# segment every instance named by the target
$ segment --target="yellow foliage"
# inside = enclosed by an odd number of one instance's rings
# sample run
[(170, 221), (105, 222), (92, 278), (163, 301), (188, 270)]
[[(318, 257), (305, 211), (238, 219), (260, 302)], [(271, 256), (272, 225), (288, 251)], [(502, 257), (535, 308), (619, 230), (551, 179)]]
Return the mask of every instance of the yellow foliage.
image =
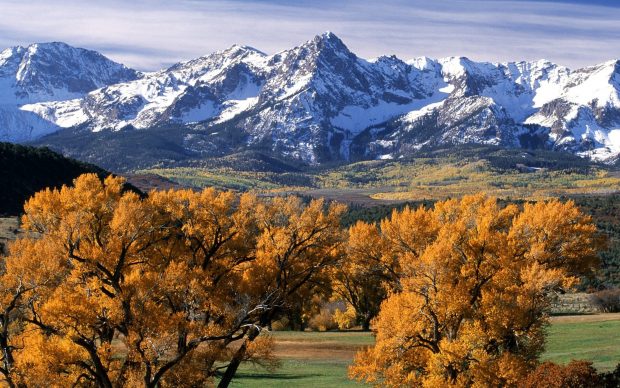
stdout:
[(349, 329), (355, 326), (356, 322), (356, 317), (357, 315), (355, 310), (352, 306), (348, 306), (344, 311), (337, 309), (335, 310), (333, 318), (337, 325), (340, 330), (344, 330)]
[(596, 264), (596, 250), (601, 244), (590, 218), (582, 215), (572, 202), (548, 201), (525, 206), (521, 212), (514, 206), (500, 208), (495, 199), (475, 195), (437, 203), (433, 209), (405, 210), (395, 213), (381, 224), (381, 232), (387, 242), (385, 256), (397, 261), (399, 270), (398, 289), (385, 300), (373, 325), (376, 336), (376, 345), (358, 354), (350, 371), (350, 377), (383, 386), (516, 386), (521, 378), (534, 367), (543, 348), (550, 293), (575, 285), (577, 275), (588, 273)]
[(341, 234), (339, 224), (344, 207), (316, 201), (306, 205), (294, 197), (260, 200), (251, 194), (241, 195), (209, 189), (198, 192), (187, 190), (151, 192), (146, 199), (124, 190), (122, 178), (109, 177), (103, 181), (90, 173), (75, 179), (73, 187), (41, 191), (26, 203), (23, 227), (32, 232), (11, 245), (0, 281), (0, 315), (2, 319), (0, 373), (8, 384), (38, 386), (175, 386), (201, 386), (212, 384), (215, 370), (223, 362), (229, 365), (222, 380), (229, 382), (241, 362), (255, 362), (271, 368), (277, 364), (272, 352), (273, 340), (259, 333), (273, 321), (280, 318), (289, 305), (312, 292), (314, 284), (327, 277), (327, 268), (339, 259)]

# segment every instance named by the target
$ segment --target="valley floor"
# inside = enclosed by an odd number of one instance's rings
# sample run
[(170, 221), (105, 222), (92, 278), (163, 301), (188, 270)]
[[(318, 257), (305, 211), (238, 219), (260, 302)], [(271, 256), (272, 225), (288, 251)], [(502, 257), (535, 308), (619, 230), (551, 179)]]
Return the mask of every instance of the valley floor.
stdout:
[(218, 164), (212, 161), (200, 167), (157, 168), (138, 171), (138, 175), (155, 177), (184, 186), (200, 188), (210, 186), (243, 191), (250, 190), (266, 194), (290, 193), (329, 199), (362, 206), (387, 205), (399, 202), (447, 199), (480, 192), (501, 198), (536, 200), (562, 196), (609, 195), (620, 191), (620, 171), (615, 167), (598, 165), (567, 154), (520, 150), (500, 150), (481, 147), (469, 147), (431, 152), (400, 160), (371, 160), (342, 165), (301, 170), (277, 171), (267, 165), (255, 170), (236, 160), (227, 160)]
[[(236, 387), (331, 387), (364, 386), (347, 379), (347, 367), (352, 361), (356, 351), (361, 348), (372, 344), (374, 340), (369, 332), (273, 332), (276, 342), (276, 355), (281, 361), (281, 367), (274, 372), (269, 372), (257, 367), (245, 366), (230, 386)], [(542, 359), (566, 364), (573, 359), (591, 360), (599, 371), (607, 371), (613, 369), (620, 361), (620, 313), (614, 314), (602, 314), (552, 317), (548, 333), (547, 349)]]

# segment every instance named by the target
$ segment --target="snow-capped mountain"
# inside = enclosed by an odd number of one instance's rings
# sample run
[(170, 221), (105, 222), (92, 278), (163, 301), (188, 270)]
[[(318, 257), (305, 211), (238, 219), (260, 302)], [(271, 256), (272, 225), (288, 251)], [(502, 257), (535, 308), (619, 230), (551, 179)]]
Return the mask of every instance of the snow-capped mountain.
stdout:
[(40, 117), (27, 109), (28, 104), (50, 101), (59, 102), (83, 97), (89, 92), (107, 85), (134, 80), (140, 78), (140, 73), (108, 59), (97, 52), (74, 47), (58, 42), (35, 44), (26, 47), (18, 46), (6, 49), (0, 53), (0, 140), (20, 141), (29, 140), (62, 128), (67, 121), (62, 118), (52, 121)]
[[(539, 147), (568, 150), (597, 160), (612, 162), (620, 156), (620, 61), (613, 61), (574, 71), (547, 61), (496, 63), (475, 62), (461, 56), (436, 60), (423, 57), (403, 61), (393, 56), (367, 60), (356, 56), (333, 33), (325, 33), (297, 47), (270, 56), (247, 46), (236, 46), (153, 73), (139, 74), (89, 52), (89, 56), (65, 46), (48, 55), (35, 72), (42, 81), (30, 81), (27, 88), (15, 82), (0, 95), (13, 94), (21, 112), (46, 130), (17, 137), (19, 128), (12, 130), (13, 138), (19, 140), (64, 128), (79, 128), (79, 133), (109, 131), (123, 137), (130, 128), (139, 131), (147, 138), (157, 127), (172, 126), (184, 134), (179, 147), (206, 155), (248, 148), (259, 148), (275, 154), (313, 164), (331, 160), (349, 160), (365, 158), (396, 158), (426, 145), (473, 143), (495, 144), (508, 147)], [(20, 63), (27, 63), (25, 49), (16, 48), (3, 51), (0, 61), (0, 79), (21, 79)], [(71, 70), (61, 82), (46, 73), (59, 74), (59, 65)], [(224, 148), (221, 140), (224, 136), (229, 140)], [(0, 122), (6, 121), (0, 111)], [(88, 61), (84, 57), (101, 59)]]
[[(547, 61), (500, 63), (477, 63), (464, 58), (447, 58), (434, 62), (439, 64), (444, 80), (452, 86), (451, 93), (442, 103), (426, 106), (420, 110), (411, 112), (380, 128), (373, 128), (375, 141), (371, 143), (374, 152), (390, 156), (426, 145), (469, 143), (481, 143), (501, 145), (508, 147), (541, 147), (566, 150), (597, 160), (612, 162), (618, 159), (620, 152), (620, 106), (618, 98), (620, 90), (620, 68), (617, 61), (607, 63), (574, 71)], [(420, 61), (412, 60), (414, 65)]]

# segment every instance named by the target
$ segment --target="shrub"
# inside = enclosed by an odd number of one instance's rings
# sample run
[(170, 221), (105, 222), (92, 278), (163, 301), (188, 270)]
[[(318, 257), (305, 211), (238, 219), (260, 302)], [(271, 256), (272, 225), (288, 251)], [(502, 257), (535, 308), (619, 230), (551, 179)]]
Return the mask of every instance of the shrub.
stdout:
[(289, 320), (288, 318), (284, 317), (274, 322), (273, 322), (271, 326), (271, 330), (276, 331), (285, 331), (290, 329)]
[(355, 326), (356, 322), (357, 315), (355, 310), (352, 306), (348, 306), (344, 311), (340, 309), (336, 309), (334, 313), (334, 320), (340, 330), (344, 330), (349, 329)]
[(616, 367), (614, 371), (606, 372), (599, 374), (600, 382), (600, 387), (611, 388), (615, 388), (620, 387), (620, 362)]
[(332, 310), (327, 307), (323, 307), (318, 314), (311, 318), (308, 323), (308, 327), (313, 331), (324, 331), (333, 330), (337, 328), (338, 326), (334, 319), (334, 315)]
[(595, 306), (602, 312), (608, 313), (615, 312), (620, 312), (620, 288), (613, 288), (600, 291), (590, 295), (590, 299), (591, 303)]
[(566, 387), (577, 388), (593, 388), (600, 387), (600, 379), (590, 361), (574, 360), (565, 366), (559, 365), (552, 362), (545, 362), (541, 364), (527, 377), (523, 383), (523, 388), (562, 388)]
[[(308, 328), (314, 331), (325, 331), (337, 329), (347, 325), (346, 319), (341, 314), (351, 315), (346, 312), (346, 304), (342, 301), (333, 301), (331, 302), (327, 302), (322, 304), (318, 314), (314, 315), (308, 322)], [(356, 320), (354, 316), (353, 321)]]

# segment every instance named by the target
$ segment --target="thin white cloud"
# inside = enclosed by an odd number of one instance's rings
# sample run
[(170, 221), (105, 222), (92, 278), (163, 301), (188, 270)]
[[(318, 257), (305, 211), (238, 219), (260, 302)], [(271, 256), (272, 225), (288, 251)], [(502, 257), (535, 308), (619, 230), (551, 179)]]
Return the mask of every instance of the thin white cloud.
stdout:
[(620, 16), (620, 7), (575, 2), (476, 0), (424, 1), (387, 0), (383, 1), (363, 0), (286, 2), (282, 1), (219, 0), (215, 1), (181, 0), (174, 1), (146, 0), (131, 1), (109, 0), (96, 1), (88, 0), (0, 0), (0, 47), (54, 40), (101, 51), (111, 58), (142, 70), (154, 70), (180, 60), (188, 59), (223, 49), (235, 43), (250, 45), (269, 53), (276, 52), (297, 45), (326, 30), (334, 31), (357, 54), (365, 58), (394, 53), (403, 59), (424, 55), (432, 57), (467, 56), (477, 60), (499, 61), (546, 58), (574, 68), (620, 57), (620, 29), (616, 26)]

